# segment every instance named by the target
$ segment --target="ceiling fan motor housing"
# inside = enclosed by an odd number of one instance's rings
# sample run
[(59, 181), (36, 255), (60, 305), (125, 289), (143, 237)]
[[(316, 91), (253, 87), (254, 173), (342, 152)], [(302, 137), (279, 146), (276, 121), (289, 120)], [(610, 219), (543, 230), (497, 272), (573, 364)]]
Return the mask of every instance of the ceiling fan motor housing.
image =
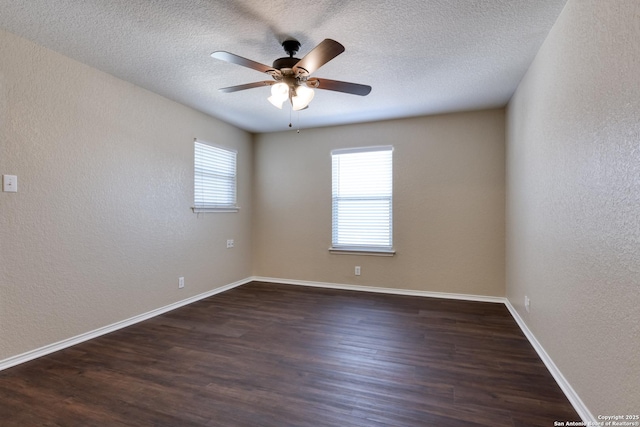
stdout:
[(287, 69), (291, 69), (300, 61), (298, 58), (290, 57), (283, 57), (275, 60), (272, 65), (274, 69), (280, 70)]

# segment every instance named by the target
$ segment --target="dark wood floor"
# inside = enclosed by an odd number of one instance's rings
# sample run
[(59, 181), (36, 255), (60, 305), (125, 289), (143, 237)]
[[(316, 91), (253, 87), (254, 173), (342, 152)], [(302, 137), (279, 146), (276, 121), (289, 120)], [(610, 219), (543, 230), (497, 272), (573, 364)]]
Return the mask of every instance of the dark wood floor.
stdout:
[(554, 420), (580, 420), (503, 305), (268, 284), (254, 282), (127, 328), (13, 368), (0, 372), (0, 426), (257, 426), (266, 427), (309, 426), (366, 427), (389, 426), (492, 426), (553, 426)]

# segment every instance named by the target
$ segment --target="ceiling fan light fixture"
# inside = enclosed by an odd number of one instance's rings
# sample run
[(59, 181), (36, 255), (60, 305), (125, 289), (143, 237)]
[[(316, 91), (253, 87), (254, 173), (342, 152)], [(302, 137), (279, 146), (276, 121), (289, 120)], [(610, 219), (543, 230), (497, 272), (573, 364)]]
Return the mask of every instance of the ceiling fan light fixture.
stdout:
[(295, 95), (291, 97), (292, 109), (295, 111), (301, 110), (307, 107), (312, 100), (315, 94), (314, 90), (306, 86), (300, 86), (296, 87), (295, 91)]
[(283, 82), (275, 84), (271, 86), (271, 96), (267, 99), (271, 104), (280, 109), (281, 109), (284, 102), (288, 99), (289, 95), (289, 88), (287, 84)]

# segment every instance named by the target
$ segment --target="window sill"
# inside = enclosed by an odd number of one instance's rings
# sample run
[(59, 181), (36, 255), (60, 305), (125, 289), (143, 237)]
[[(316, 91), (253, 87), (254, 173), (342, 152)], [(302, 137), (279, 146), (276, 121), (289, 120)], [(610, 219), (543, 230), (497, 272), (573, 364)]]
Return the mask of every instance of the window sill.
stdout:
[(229, 212), (233, 213), (239, 211), (239, 207), (231, 207), (209, 208), (201, 208), (193, 207), (191, 208), (194, 214), (195, 213), (222, 213)]
[(377, 256), (386, 256), (390, 257), (395, 255), (396, 251), (393, 249), (362, 248), (336, 248), (332, 247), (328, 249), (332, 254), (347, 255), (354, 255)]

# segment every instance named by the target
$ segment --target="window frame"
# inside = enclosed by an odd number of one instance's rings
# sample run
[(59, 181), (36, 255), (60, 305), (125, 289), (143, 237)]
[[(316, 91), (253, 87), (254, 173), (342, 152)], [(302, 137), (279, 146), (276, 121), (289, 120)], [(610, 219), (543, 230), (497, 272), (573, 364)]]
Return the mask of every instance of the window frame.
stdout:
[[(387, 256), (393, 256), (396, 252), (393, 246), (393, 155), (394, 147), (391, 145), (382, 145), (378, 146), (373, 146), (335, 149), (331, 151), (332, 175), (332, 187), (331, 191), (332, 203), (331, 247), (329, 249), (330, 253), (341, 254), (366, 255)], [(391, 156), (390, 163), (389, 180), (390, 192), (388, 196), (379, 194), (375, 195), (344, 196), (341, 198), (350, 200), (359, 199), (365, 201), (379, 200), (388, 198), (389, 202), (389, 232), (388, 239), (389, 245), (357, 245), (339, 244), (336, 239), (337, 235), (336, 225), (337, 217), (337, 207), (336, 203), (340, 198), (336, 193), (337, 186), (336, 179), (336, 169), (335, 156), (340, 155), (373, 152), (378, 152), (381, 151), (389, 151)]]
[[(193, 189), (193, 204), (192, 211), (196, 213), (236, 212), (240, 209), (237, 204), (237, 150), (233, 149), (206, 141), (194, 138), (193, 151), (194, 166)], [(218, 184), (226, 178), (230, 180), (232, 189), (229, 193), (233, 196), (233, 201), (229, 203), (216, 204), (211, 201), (202, 203), (198, 198), (199, 178), (201, 186), (206, 179), (203, 175), (198, 173), (198, 144), (203, 147), (207, 147), (213, 151), (208, 153), (214, 156), (216, 152), (220, 154), (224, 153), (225, 156), (232, 155), (233, 161), (231, 163), (233, 167), (233, 174), (228, 174), (228, 169), (223, 171), (208, 169), (214, 172), (208, 182), (211, 184), (213, 180), (218, 180)], [(217, 195), (223, 195), (228, 193), (221, 192)], [(217, 174), (217, 177), (212, 176)], [(223, 175), (227, 173), (226, 177)]]

